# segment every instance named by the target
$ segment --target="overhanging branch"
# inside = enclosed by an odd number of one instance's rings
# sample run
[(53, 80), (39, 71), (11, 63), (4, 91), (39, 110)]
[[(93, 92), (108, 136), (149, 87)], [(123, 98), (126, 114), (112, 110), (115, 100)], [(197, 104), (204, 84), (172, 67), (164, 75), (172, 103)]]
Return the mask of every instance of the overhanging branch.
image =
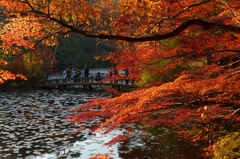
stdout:
[[(176, 36), (183, 32), (186, 29), (191, 26), (197, 25), (198, 26), (202, 26), (205, 30), (209, 30), (213, 29), (227, 31), (236, 33), (240, 33), (240, 28), (236, 26), (230, 25), (221, 24), (221, 23), (208, 22), (201, 19), (191, 19), (186, 21), (181, 24), (175, 29), (173, 31), (162, 34), (157, 34), (146, 36), (140, 36), (136, 37), (132, 36), (123, 36), (115, 34), (99, 34), (95, 32), (94, 33), (87, 31), (79, 29), (79, 26), (77, 26), (71, 25), (63, 21), (52, 16), (50, 15), (52, 14), (42, 12), (38, 10), (35, 10), (33, 6), (27, 1), (22, 2), (25, 3), (31, 8), (31, 11), (37, 14), (42, 15), (44, 16), (50, 20), (58, 23), (59, 24), (63, 27), (67, 28), (72, 32), (78, 33), (81, 34), (86, 37), (102, 39), (121, 40), (123, 41), (136, 42), (156, 41), (171, 38)], [(200, 4), (209, 2), (209, 0), (205, 0), (199, 3), (197, 3), (190, 6), (189, 6), (181, 12), (178, 13), (180, 14), (187, 9), (196, 5), (200, 5)], [(176, 16), (179, 14), (175, 15)]]
[(171, 32), (163, 34), (157, 34), (149, 36), (141, 37), (132, 37), (116, 35), (100, 34), (92, 34), (85, 31), (79, 30), (75, 28), (64, 23), (61, 23), (63, 26), (69, 28), (72, 32), (79, 33), (85, 36), (86, 37), (96, 38), (103, 39), (121, 40), (125, 41), (134, 42), (156, 41), (174, 37), (178, 35), (184, 31), (186, 29), (191, 26), (193, 26), (195, 25), (204, 27), (205, 30), (215, 29), (229, 31), (229, 32), (240, 33), (240, 28), (235, 26), (230, 25), (226, 25), (217, 23), (207, 22), (203, 20), (199, 19), (192, 19), (194, 20), (189, 20), (183, 23), (177, 28)]

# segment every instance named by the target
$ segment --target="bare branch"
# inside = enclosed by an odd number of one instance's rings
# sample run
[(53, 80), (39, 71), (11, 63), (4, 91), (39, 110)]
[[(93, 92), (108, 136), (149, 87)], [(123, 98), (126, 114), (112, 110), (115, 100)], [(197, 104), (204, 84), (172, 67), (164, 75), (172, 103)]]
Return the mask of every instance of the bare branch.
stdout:
[(226, 76), (221, 80), (223, 80), (227, 78), (236, 74), (240, 73), (240, 70), (239, 70), (237, 71), (236, 71)]

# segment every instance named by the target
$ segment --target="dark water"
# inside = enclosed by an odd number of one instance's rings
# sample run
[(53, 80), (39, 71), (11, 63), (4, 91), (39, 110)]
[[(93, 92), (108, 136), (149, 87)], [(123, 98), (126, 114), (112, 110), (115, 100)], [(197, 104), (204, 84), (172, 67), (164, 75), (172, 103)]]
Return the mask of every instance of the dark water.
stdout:
[[(18, 158), (35, 159), (60, 159), (67, 158), (86, 159), (92, 156), (100, 153), (104, 154), (105, 153), (111, 152), (111, 157), (115, 159), (146, 159), (179, 158), (191, 159), (200, 158), (198, 153), (196, 153), (198, 148), (192, 145), (190, 146), (186, 146), (181, 138), (178, 138), (175, 134), (175, 132), (163, 127), (159, 128), (152, 128), (142, 125), (138, 125), (132, 124), (128, 125), (124, 128), (116, 130), (107, 135), (99, 133), (92, 134), (88, 129), (75, 134), (73, 134), (81, 124), (69, 124), (65, 117), (71, 115), (67, 110), (86, 102), (88, 99), (100, 97), (106, 97), (109, 95), (105, 93), (93, 93), (89, 94), (75, 91), (41, 90), (32, 90), (34, 91), (0, 93), (0, 159), (14, 159)], [(132, 135), (128, 141), (118, 143), (110, 147), (103, 147), (102, 145), (113, 137), (130, 129), (131, 127)], [(92, 124), (99, 121), (94, 121), (91, 123), (87, 123), (88, 127), (90, 128)]]

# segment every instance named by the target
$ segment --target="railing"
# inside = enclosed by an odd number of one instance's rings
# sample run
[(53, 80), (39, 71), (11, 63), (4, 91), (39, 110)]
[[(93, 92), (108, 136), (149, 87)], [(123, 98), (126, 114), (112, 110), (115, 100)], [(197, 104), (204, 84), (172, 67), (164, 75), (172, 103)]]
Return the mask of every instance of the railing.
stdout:
[(106, 80), (108, 78), (103, 78), (99, 81), (97, 81), (96, 82), (95, 77), (91, 77), (85, 78), (86, 77), (82, 77), (78, 78), (60, 78), (52, 79), (41, 81), (36, 85), (41, 86), (58, 85), (62, 84), (67, 85), (78, 85), (76, 84), (83, 85), (119, 85), (135, 85), (135, 83), (134, 79), (125, 79), (125, 78)]

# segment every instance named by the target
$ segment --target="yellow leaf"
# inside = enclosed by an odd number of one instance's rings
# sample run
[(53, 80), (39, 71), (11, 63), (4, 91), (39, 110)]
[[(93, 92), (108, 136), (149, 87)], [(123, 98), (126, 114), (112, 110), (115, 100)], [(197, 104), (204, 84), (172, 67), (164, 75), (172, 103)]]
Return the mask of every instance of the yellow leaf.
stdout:
[(208, 108), (208, 106), (204, 106), (204, 110), (207, 110)]

